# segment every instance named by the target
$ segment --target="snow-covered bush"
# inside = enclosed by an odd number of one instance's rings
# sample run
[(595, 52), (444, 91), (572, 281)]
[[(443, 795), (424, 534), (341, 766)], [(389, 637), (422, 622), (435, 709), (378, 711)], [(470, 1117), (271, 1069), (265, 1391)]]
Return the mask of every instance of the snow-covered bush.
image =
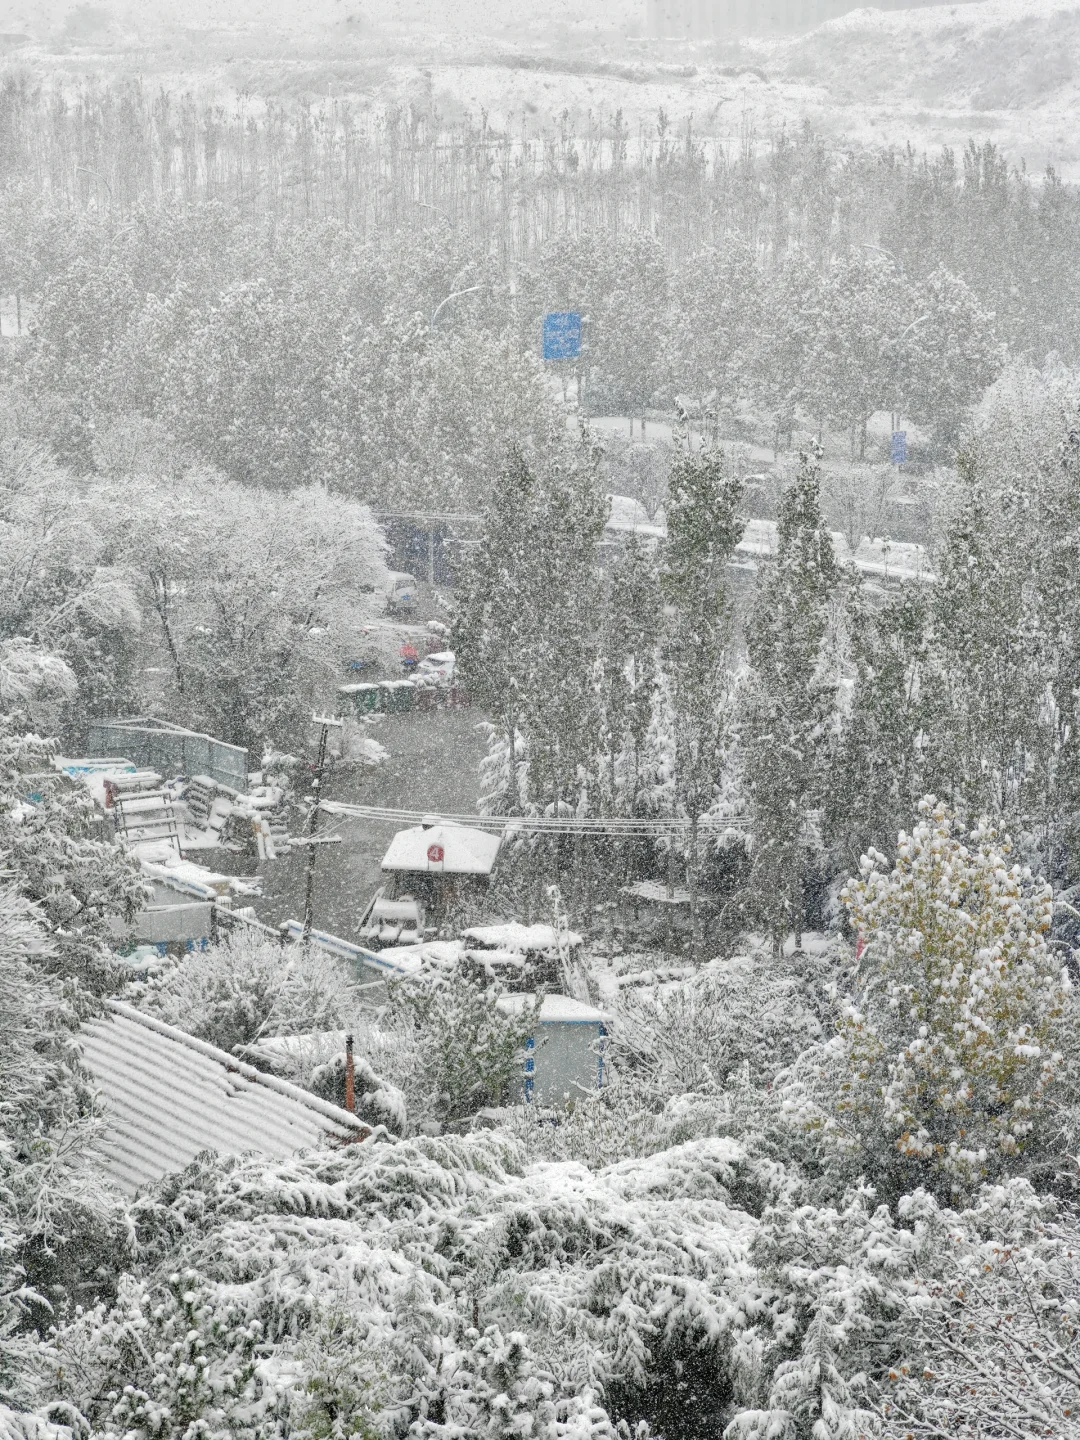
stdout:
[(864, 859), (860, 875), (843, 892), (861, 943), (857, 997), (844, 1011), (838, 1040), (818, 1056), (820, 1081), (833, 1088), (820, 1121), (830, 1136), (857, 1153), (879, 1173), (931, 1184), (935, 1174), (947, 1188), (962, 1192), (987, 1174), (1006, 1171), (1020, 1162), (1039, 1113), (1052, 1092), (1062, 1057), (1054, 1045), (1071, 996), (1068, 979), (1046, 943), (1053, 912), (1052, 890), (1009, 861), (1009, 843), (983, 821), (965, 845), (947, 808), (928, 796), (913, 834), (899, 836), (897, 864), (890, 870), (876, 851)]
[(79, 1009), (58, 979), (44, 972), (51, 952), (47, 924), (41, 910), (9, 884), (0, 889), (0, 1399), (24, 1400), (24, 1371), (33, 1350), (29, 1331), (61, 1312), (75, 1285), (91, 1295), (100, 1283), (107, 1290), (113, 1274), (100, 1272), (103, 1255), (122, 1251), (120, 1206), (95, 1167), (93, 1147), (101, 1132), (88, 1078), (80, 1068), (76, 1037)]
[(316, 949), (278, 943), (244, 930), (231, 934), (206, 951), (185, 956), (174, 968), (149, 983), (138, 997), (140, 1006), (159, 1018), (226, 1050), (252, 1043), (260, 1035), (294, 1035), (344, 1028), (356, 1006), (355, 988), (344, 963)]
[(513, 1084), (522, 1074), (526, 1042), (536, 1029), (539, 1004), (525, 1006), (519, 1014), (505, 1014), (496, 1006), (496, 991), (463, 975), (456, 975), (442, 985), (427, 987), (406, 985), (399, 988), (393, 999), (393, 1013), (412, 1050), (415, 1067), (404, 1083), (410, 1113), (419, 1123), (428, 1120), (453, 1125), (474, 1115), (480, 1108), (504, 1105), (511, 1097)]
[(100, 1432), (149, 1436), (157, 1423), (174, 1436), (194, 1424), (209, 1435), (271, 1435), (286, 1403), (310, 1417), (312, 1362), (309, 1339), (332, 1310), (370, 1361), (370, 1388), (358, 1408), (381, 1436), (483, 1436), (614, 1437), (616, 1409), (633, 1424), (682, 1401), (699, 1401), (704, 1414), (677, 1433), (698, 1437), (730, 1413), (737, 1338), (765, 1302), (746, 1260), (749, 1217), (732, 1206), (728, 1193), (749, 1163), (737, 1145), (725, 1140), (684, 1147), (658, 1160), (618, 1165), (596, 1177), (574, 1165), (523, 1170), (521, 1152), (504, 1137), (488, 1134), (351, 1146), (340, 1152), (270, 1164), (259, 1159), (201, 1162), (133, 1207), (144, 1277), (124, 1287), (117, 1305), (76, 1316), (54, 1336), (51, 1365), (64, 1370), (68, 1397)]
[(759, 953), (714, 963), (686, 982), (654, 985), (637, 992), (626, 990), (620, 1000), (610, 1055), (614, 1065), (636, 1071), (659, 1103), (685, 1093), (715, 1093), (724, 1089), (730, 1075), (746, 1066), (753, 1082), (764, 1086), (804, 1050), (822, 1039), (822, 1028), (807, 991), (799, 979), (776, 962)]
[(937, 1211), (924, 1196), (914, 1195), (900, 1202), (900, 1221), (922, 1229), (945, 1259), (910, 1295), (900, 1330), (903, 1357), (878, 1382), (878, 1406), (887, 1421), (885, 1435), (892, 1437), (955, 1435), (960, 1440), (999, 1435), (1047, 1436), (1067, 1440), (1080, 1436), (1080, 1231), (1075, 1213), (1059, 1213), (1054, 1203), (1038, 1197), (1023, 1180), (983, 1189), (972, 1207), (960, 1215)]

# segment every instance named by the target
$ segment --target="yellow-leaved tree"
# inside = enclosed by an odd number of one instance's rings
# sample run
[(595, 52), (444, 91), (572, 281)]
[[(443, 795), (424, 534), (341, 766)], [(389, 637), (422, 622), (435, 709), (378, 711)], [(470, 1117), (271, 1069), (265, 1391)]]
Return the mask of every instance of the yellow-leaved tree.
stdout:
[(895, 866), (874, 850), (862, 858), (861, 873), (841, 892), (859, 936), (859, 1002), (845, 1008), (839, 1036), (845, 1062), (835, 1106), (837, 1131), (854, 1139), (876, 1130), (899, 1155), (942, 1174), (950, 1189), (962, 1190), (1021, 1154), (1062, 1060), (1052, 1042), (1069, 997), (1069, 980), (1047, 944), (1054, 904), (1050, 887), (1010, 860), (1010, 841), (984, 820), (965, 838), (952, 814), (932, 796), (920, 801), (920, 819), (911, 835), (900, 833)]

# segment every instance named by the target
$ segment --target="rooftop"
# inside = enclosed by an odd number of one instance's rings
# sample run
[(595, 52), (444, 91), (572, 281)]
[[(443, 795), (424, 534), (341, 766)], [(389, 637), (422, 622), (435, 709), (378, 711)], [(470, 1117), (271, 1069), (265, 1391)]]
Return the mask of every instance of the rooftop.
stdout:
[(381, 864), (382, 871), (394, 871), (489, 875), (494, 865), (502, 838), (477, 829), (435, 820), (432, 824), (424, 824), (398, 832), (393, 838)]
[(107, 1110), (107, 1130), (100, 1149), (106, 1174), (129, 1195), (142, 1190), (165, 1175), (183, 1169), (201, 1152), (214, 1151), (223, 1156), (252, 1152), (280, 1160), (303, 1148), (321, 1148), (367, 1135), (371, 1129), (348, 1112), (274, 1076), (263, 1074), (225, 1052), (118, 1001), (108, 1000), (108, 1014), (84, 1024), (80, 1033), (83, 1062), (98, 1085)]

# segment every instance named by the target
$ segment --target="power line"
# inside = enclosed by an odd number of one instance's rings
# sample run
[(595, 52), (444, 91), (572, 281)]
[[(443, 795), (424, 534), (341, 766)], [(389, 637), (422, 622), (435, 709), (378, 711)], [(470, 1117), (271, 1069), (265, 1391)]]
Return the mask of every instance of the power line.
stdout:
[[(534, 833), (610, 837), (637, 837), (652, 838), (689, 833), (693, 823), (689, 817), (616, 817), (490, 816), (441, 814), (437, 817), (427, 812), (326, 801), (319, 806), (324, 812), (349, 819), (414, 826), (425, 823), (445, 823), (508, 835), (519, 833)], [(750, 827), (747, 817), (702, 816), (697, 823), (702, 833), (744, 832)]]

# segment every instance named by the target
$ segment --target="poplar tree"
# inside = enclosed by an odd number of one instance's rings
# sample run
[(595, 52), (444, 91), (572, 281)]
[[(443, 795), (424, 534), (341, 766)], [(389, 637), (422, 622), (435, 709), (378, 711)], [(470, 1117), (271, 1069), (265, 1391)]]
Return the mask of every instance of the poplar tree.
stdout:
[(602, 645), (600, 698), (604, 738), (604, 757), (601, 765), (603, 802), (615, 813), (636, 814), (642, 805), (650, 776), (649, 737), (659, 672), (658, 648), (662, 625), (662, 608), (657, 559), (639, 538), (632, 537), (612, 566)]
[(660, 580), (661, 595), (666, 604), (662, 656), (672, 710), (674, 762), (673, 782), (675, 809), (690, 819), (687, 866), (695, 954), (700, 951), (702, 935), (699, 902), (699, 822), (715, 798), (725, 764), (731, 720), (730, 685), (733, 614), (726, 569), (746, 524), (737, 514), (744, 490), (741, 479), (727, 473), (722, 451), (708, 450), (696, 454), (684, 453), (673, 464), (667, 508), (668, 539)]
[(511, 774), (526, 710), (532, 670), (536, 621), (530, 605), (530, 562), (540, 542), (535, 478), (521, 452), (514, 450), (497, 478), (487, 505), (479, 544), (469, 555), (460, 575), (452, 640), (458, 667), (475, 701), (490, 714), (505, 739), (511, 761)]
[(754, 847), (750, 883), (753, 899), (778, 953), (792, 928), (800, 944), (804, 910), (804, 882), (811, 827), (822, 799), (836, 685), (826, 666), (826, 642), (830, 628), (830, 608), (839, 573), (820, 507), (820, 451), (801, 454), (798, 472), (781, 497), (777, 525), (776, 562), (762, 571), (747, 629), (747, 645), (751, 671), (743, 698), (742, 735), (746, 780), (754, 818)]
[(453, 642), (459, 665), (474, 697), (490, 714), (512, 757), (524, 747), (528, 757), (527, 800), (539, 808), (586, 805), (599, 747), (595, 680), (601, 608), (597, 549), (606, 520), (606, 504), (598, 482), (596, 453), (588, 451), (581, 455), (563, 455), (536, 467), (519, 452), (512, 454), (494, 490), (484, 520), (480, 543), (466, 563), (459, 591)]
[(930, 736), (940, 721), (940, 676), (933, 636), (931, 603), (925, 589), (906, 586), (874, 608), (861, 585), (853, 583), (846, 614), (850, 658), (854, 669), (850, 706), (843, 722), (832, 766), (832, 781), (824, 798), (826, 840), (840, 869), (854, 868), (869, 847), (889, 853), (901, 828), (927, 787), (937, 763)]

